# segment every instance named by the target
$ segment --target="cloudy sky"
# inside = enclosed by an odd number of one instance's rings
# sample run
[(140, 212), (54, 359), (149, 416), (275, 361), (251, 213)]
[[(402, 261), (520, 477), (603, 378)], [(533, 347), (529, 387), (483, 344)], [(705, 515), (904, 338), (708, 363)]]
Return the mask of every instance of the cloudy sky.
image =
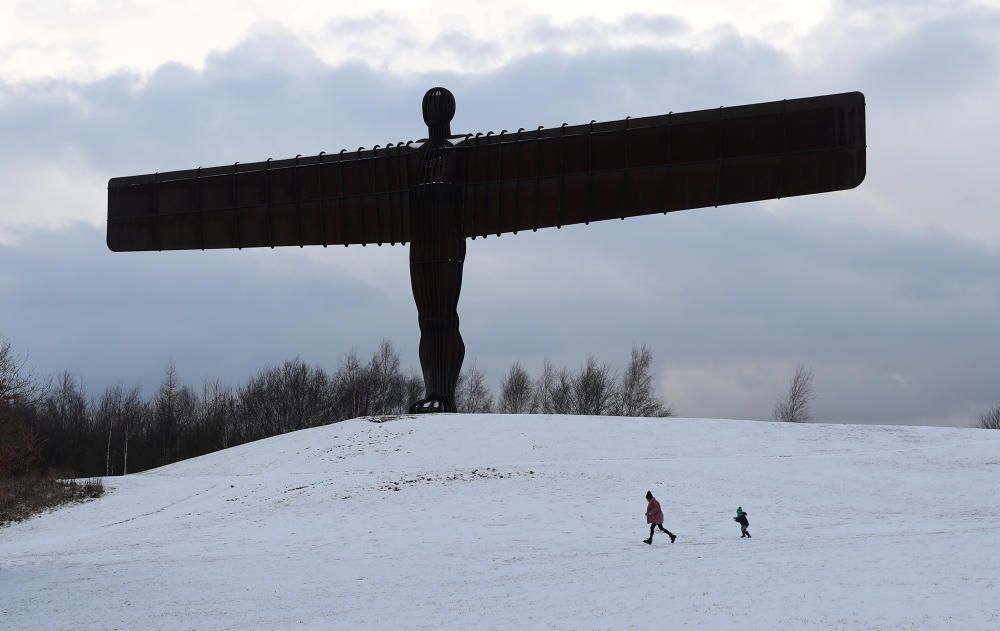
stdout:
[(416, 370), (417, 330), (405, 248), (278, 249), (265, 251), (113, 254), (105, 247), (106, 182), (110, 177), (354, 148), (423, 137), (420, 97), (431, 85), (449, 86), (458, 100), (454, 132), (529, 128), (860, 90), (867, 99), (868, 176), (852, 191), (551, 230), (470, 243), (460, 310), (468, 355), (495, 385), (513, 360), (535, 371), (545, 357), (574, 368), (590, 353), (621, 366), (635, 342), (654, 349), (659, 391), (685, 416), (765, 418), (799, 362), (815, 369), (815, 417), (830, 421), (966, 425), (1000, 398), (1000, 218), (996, 199), (1000, 145), (1000, 2), (945, 1), (715, 2), (498, 2), (471, 9), (468, 2), (194, 2), (5, 1), (0, 6), (0, 330), (41, 374), (71, 370), (95, 393), (113, 382), (140, 383), (149, 393), (171, 357), (189, 384), (211, 376), (236, 385), (263, 366), (297, 356), (332, 369), (350, 348), (369, 355), (381, 337), (395, 341), (407, 367)]

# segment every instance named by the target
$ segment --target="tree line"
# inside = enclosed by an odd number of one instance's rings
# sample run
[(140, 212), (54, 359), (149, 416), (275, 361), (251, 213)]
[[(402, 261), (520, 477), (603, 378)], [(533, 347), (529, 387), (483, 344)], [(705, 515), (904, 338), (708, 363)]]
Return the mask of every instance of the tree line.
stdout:
[[(271, 436), (363, 416), (406, 414), (411, 403), (423, 396), (423, 379), (417, 374), (407, 374), (401, 369), (400, 358), (391, 341), (383, 341), (367, 361), (354, 352), (348, 353), (332, 373), (298, 358), (262, 369), (237, 388), (209, 378), (197, 389), (183, 383), (174, 362), (169, 362), (157, 389), (146, 397), (138, 386), (113, 385), (91, 397), (80, 378), (68, 372), (43, 381), (32, 376), (6, 339), (0, 338), (0, 475), (15, 475), (35, 470), (51, 471), (66, 477), (117, 475), (137, 472)], [(493, 394), (482, 371), (473, 365), (461, 374), (455, 398), (459, 411), (473, 413), (574, 414), (669, 417), (674, 411), (654, 394), (651, 350), (644, 345), (633, 348), (629, 362), (621, 374), (609, 364), (589, 356), (580, 369), (557, 368), (546, 359), (538, 376), (532, 376), (518, 363), (513, 364), (501, 381), (499, 393)]]

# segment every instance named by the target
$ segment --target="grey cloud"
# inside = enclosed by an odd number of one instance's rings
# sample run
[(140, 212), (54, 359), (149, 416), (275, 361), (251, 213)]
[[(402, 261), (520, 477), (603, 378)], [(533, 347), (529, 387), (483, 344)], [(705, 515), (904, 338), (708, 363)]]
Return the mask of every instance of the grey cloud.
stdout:
[[(883, 103), (909, 110), (918, 110), (930, 104), (947, 103), (963, 97), (970, 91), (982, 92), (985, 85), (996, 88), (998, 57), (997, 40), (1000, 33), (1000, 10), (971, 4), (955, 5), (952, 12), (935, 11), (914, 3), (866, 3), (838, 2), (829, 20), (819, 23), (807, 39), (805, 56), (808, 70), (802, 78), (809, 81), (810, 76), (836, 77), (840, 80), (849, 79), (877, 90)], [(920, 18), (921, 13), (944, 13), (940, 15)]]
[(467, 63), (476, 64), (482, 64), (492, 62), (502, 55), (502, 48), (498, 42), (479, 39), (459, 31), (447, 31), (430, 43), (429, 50), (436, 52), (445, 52), (453, 54)]
[(561, 25), (548, 16), (538, 15), (527, 19), (521, 31), (521, 41), (526, 44), (544, 44), (557, 47), (572, 46), (599, 46), (610, 37), (620, 36), (669, 38), (680, 34), (688, 30), (687, 24), (677, 16), (662, 14), (629, 14), (616, 21), (606, 21), (593, 18), (580, 18)]
[(374, 37), (377, 31), (393, 30), (407, 32), (412, 32), (414, 25), (405, 18), (392, 14), (380, 9), (372, 14), (361, 17), (346, 18), (330, 20), (326, 26), (326, 32), (333, 37), (347, 37), (351, 38), (366, 37)]
[(948, 100), (960, 96), (972, 83), (984, 81), (995, 85), (1000, 62), (996, 45), (1000, 32), (1000, 11), (983, 11), (967, 15), (938, 19), (920, 26), (903, 38), (882, 49), (860, 68), (863, 78), (869, 78), (896, 102), (921, 100), (939, 95)]
[(280, 71), (281, 65), (268, 60), (268, 67), (255, 75), (253, 57), (242, 48), (214, 56), (203, 74), (173, 64), (162, 68), (143, 83), (138, 76), (118, 75), (90, 84), (45, 84), (26, 87), (3, 86), (5, 101), (0, 126), (8, 150), (0, 161), (42, 161), (67, 148), (83, 152), (97, 169), (118, 172), (146, 172), (233, 161), (295, 155), (407, 138), (415, 132), (412, 120), (394, 124), (392, 114), (408, 110), (419, 112), (420, 88), (407, 89), (407, 82), (375, 74), (361, 65), (310, 67), (305, 74)]
[(676, 16), (666, 15), (629, 14), (622, 18), (619, 24), (622, 31), (657, 35), (662, 36), (679, 34), (687, 31), (689, 27), (685, 21)]
[(257, 85), (263, 82), (291, 77), (321, 74), (327, 69), (313, 49), (300, 42), (284, 28), (271, 26), (254, 34), (227, 51), (210, 53), (205, 60), (205, 78), (208, 83), (216, 81), (245, 82)]

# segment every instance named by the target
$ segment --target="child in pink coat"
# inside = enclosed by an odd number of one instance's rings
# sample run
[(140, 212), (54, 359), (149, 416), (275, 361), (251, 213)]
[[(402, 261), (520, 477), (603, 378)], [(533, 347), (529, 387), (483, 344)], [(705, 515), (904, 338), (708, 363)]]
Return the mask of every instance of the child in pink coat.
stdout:
[(651, 545), (653, 533), (658, 528), (669, 536), (672, 544), (675, 540), (677, 536), (667, 530), (663, 526), (664, 516), (660, 505), (650, 491), (647, 491), (646, 496), (648, 503), (646, 513), (647, 523), (650, 524), (650, 534), (648, 539), (643, 540), (644, 543)]

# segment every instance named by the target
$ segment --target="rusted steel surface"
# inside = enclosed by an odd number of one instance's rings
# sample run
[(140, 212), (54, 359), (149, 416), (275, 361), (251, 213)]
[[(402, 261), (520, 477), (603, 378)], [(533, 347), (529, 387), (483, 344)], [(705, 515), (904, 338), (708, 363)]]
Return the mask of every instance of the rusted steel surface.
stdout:
[(109, 182), (107, 244), (113, 251), (136, 251), (326, 245), (410, 244), (411, 283), (421, 332), (419, 352), (427, 397), (413, 404), (412, 412), (455, 411), (455, 388), (465, 353), (457, 312), (467, 239), (641, 215), (849, 189), (861, 184), (866, 174), (864, 95), (856, 92), (615, 121), (460, 136), (451, 135), (450, 124), (455, 111), (455, 99), (445, 88), (433, 88), (424, 96), (423, 111), (428, 139), (334, 154), (117, 178)]
[(865, 130), (863, 94), (855, 92), (834, 95), (575, 126), (471, 136), (455, 147), (464, 154), (463, 203), (467, 236), (475, 238), (533, 229), (848, 189), (859, 185), (865, 176)]
[(409, 242), (409, 194), (416, 150), (412, 144), (399, 144), (383, 148), (163, 173), (111, 179), (109, 183), (107, 244), (112, 251), (136, 251), (362, 244), (400, 244)]
[[(656, 213), (841, 190), (857, 186), (865, 177), (864, 95), (854, 92), (841, 94), (555, 128), (471, 135), (445, 150), (454, 153), (465, 237), (476, 237)], [(410, 242), (410, 196), (420, 143), (409, 142), (376, 149), (111, 179), (109, 183), (108, 246), (114, 251), (128, 251), (359, 244), (404, 244)]]

